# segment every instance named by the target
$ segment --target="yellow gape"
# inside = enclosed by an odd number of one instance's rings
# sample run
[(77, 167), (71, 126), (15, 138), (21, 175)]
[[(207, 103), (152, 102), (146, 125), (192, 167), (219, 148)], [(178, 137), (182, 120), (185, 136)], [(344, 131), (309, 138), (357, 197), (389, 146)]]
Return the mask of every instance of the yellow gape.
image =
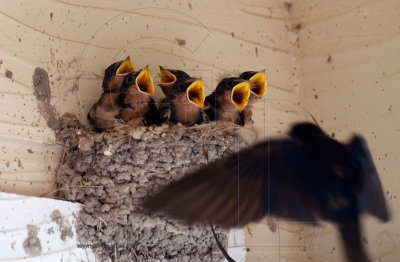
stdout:
[(235, 106), (236, 106), (239, 111), (243, 110), (243, 108), (247, 105), (249, 97), (250, 97), (250, 83), (249, 81), (245, 81), (234, 86), (232, 90), (231, 99), (231, 100)]
[(160, 82), (162, 84), (170, 84), (174, 83), (177, 79), (175, 75), (172, 74), (172, 73), (160, 66), (160, 71), (161, 75)]
[(148, 68), (148, 66), (146, 66), (139, 74), (136, 79), (136, 84), (139, 89), (140, 92), (146, 93), (150, 95), (153, 95), (154, 91), (153, 79), (151, 77)]
[(267, 86), (267, 83), (265, 75), (265, 70), (264, 70), (260, 72), (259, 72), (252, 77), (250, 79), (252, 85), (251, 88), (251, 92), (254, 93), (257, 97), (261, 98), (265, 95)]
[(118, 75), (122, 75), (128, 73), (134, 72), (135, 70), (135, 69), (130, 60), (130, 59), (129, 55), (120, 66), (117, 70), (116, 73)]
[(204, 106), (204, 102), (205, 98), (203, 84), (202, 85), (201, 79), (199, 79), (195, 81), (187, 88), (187, 97), (190, 102), (201, 108), (205, 107)]

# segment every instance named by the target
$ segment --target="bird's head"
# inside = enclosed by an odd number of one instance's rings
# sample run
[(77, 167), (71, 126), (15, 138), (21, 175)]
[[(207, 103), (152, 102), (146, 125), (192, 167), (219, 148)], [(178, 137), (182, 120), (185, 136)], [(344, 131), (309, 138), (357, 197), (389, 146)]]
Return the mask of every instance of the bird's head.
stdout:
[(105, 70), (105, 74), (103, 80), (103, 85), (102, 83), (103, 90), (116, 90), (120, 88), (123, 80), (125, 76), (129, 73), (134, 72), (134, 68), (130, 60), (129, 55), (125, 60), (116, 62), (111, 65)]
[(102, 85), (103, 90), (110, 90), (111, 88), (111, 82), (118, 68), (119, 68), (123, 61), (119, 61), (110, 65), (105, 71), (105, 72)]
[(223, 98), (225, 100), (229, 99), (229, 103), (231, 103), (238, 111), (242, 111), (246, 106), (249, 100), (250, 94), (250, 81), (234, 77), (229, 77), (221, 80), (217, 86), (215, 92), (217, 99)]
[(316, 138), (317, 137), (324, 136), (326, 135), (321, 128), (314, 124), (309, 122), (302, 122), (300, 123), (294, 124), (289, 132), (289, 136), (293, 138), (299, 139), (301, 141), (309, 141)]
[(144, 94), (152, 96), (154, 92), (153, 80), (148, 69), (148, 65), (145, 68), (136, 72), (129, 73), (125, 76), (123, 81), (122, 88), (125, 92), (128, 90), (134, 90), (139, 92), (142, 94)]
[(240, 74), (239, 78), (245, 79), (246, 80), (250, 80), (251, 84), (251, 93), (255, 95), (260, 98), (261, 98), (265, 95), (267, 86), (267, 82), (265, 74), (265, 69), (259, 72), (255, 71), (247, 71)]
[(187, 78), (185, 79), (178, 79), (174, 84), (172, 87), (171, 92), (172, 96), (176, 97), (180, 97), (185, 96), (187, 100), (187, 101), (196, 106), (202, 108), (204, 107), (205, 96), (204, 89), (202, 82), (202, 80), (197, 78)]
[(160, 86), (165, 96), (169, 97), (171, 90), (172, 86), (175, 84), (178, 79), (183, 79), (190, 78), (190, 76), (184, 72), (180, 70), (178, 70), (166, 69), (161, 66), (159, 66), (160, 70), (160, 82), (159, 86)]

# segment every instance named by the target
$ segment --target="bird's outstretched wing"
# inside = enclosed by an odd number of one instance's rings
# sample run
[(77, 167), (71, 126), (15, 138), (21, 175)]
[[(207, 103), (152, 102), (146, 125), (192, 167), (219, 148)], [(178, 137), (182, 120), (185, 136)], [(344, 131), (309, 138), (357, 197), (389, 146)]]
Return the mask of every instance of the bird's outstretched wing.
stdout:
[(310, 204), (303, 202), (307, 199), (303, 197), (304, 183), (298, 173), (301, 169), (303, 156), (296, 143), (286, 139), (276, 139), (267, 141), (227, 157), (220, 159), (201, 169), (168, 186), (155, 196), (146, 201), (144, 207), (151, 211), (161, 211), (166, 214), (190, 223), (198, 222), (203, 223), (212, 223), (227, 228), (241, 227), (251, 222), (257, 221), (268, 214), (292, 218), (302, 221), (314, 221), (314, 214), (309, 210)]

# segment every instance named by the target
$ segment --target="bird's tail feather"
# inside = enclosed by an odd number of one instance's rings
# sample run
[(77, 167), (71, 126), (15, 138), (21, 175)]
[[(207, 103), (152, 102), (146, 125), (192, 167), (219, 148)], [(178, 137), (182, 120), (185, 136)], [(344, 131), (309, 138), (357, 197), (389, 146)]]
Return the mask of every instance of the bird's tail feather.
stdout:
[(378, 176), (368, 175), (370, 174), (365, 174), (365, 178), (362, 193), (359, 204), (362, 210), (376, 217), (385, 222), (387, 222), (390, 218), (389, 210), (388, 209), (384, 195), (382, 187), (381, 182)]
[(349, 143), (350, 150), (358, 157), (362, 166), (363, 174), (363, 186), (359, 202), (360, 213), (366, 212), (376, 217), (385, 222), (387, 222), (390, 218), (390, 214), (387, 205), (383, 190), (382, 185), (375, 166), (373, 161), (372, 156), (368, 147), (365, 140), (359, 136), (355, 136)]
[(346, 261), (351, 262), (367, 262), (368, 258), (366, 251), (362, 244), (361, 235), (361, 230), (358, 218), (354, 221), (350, 222), (339, 225), (340, 234), (342, 239), (342, 241), (345, 251)]

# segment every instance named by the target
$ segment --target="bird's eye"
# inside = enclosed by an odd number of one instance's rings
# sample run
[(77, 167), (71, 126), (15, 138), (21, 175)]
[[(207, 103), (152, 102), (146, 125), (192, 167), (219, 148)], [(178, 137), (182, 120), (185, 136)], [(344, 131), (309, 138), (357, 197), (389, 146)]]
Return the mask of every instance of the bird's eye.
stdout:
[(129, 77), (128, 75), (128, 83), (130, 84), (134, 82), (134, 77), (130, 75)]

